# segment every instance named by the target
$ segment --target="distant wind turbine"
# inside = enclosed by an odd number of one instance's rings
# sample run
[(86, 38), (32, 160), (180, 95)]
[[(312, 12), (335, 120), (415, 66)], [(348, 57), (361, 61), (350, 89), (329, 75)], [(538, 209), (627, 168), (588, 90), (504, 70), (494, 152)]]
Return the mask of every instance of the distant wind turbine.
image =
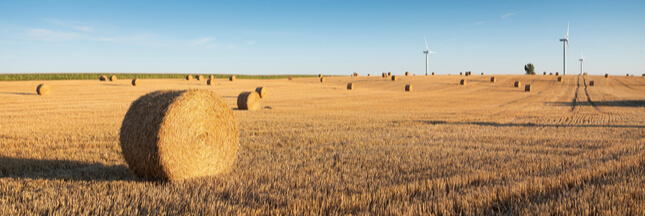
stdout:
[(563, 42), (563, 75), (566, 75), (566, 55), (567, 47), (569, 47), (569, 24), (568, 22), (567, 33), (564, 39), (561, 39), (559, 40)]
[(580, 74), (581, 74), (585, 73), (583, 71), (583, 63), (585, 58), (584, 58), (583, 54), (581, 54), (581, 58), (579, 59), (580, 63)]
[(435, 54), (435, 52), (429, 50), (426, 37), (425, 36), (424, 34), (424, 39), (426, 46), (426, 50), (422, 52), (425, 54), (426, 54), (426, 76), (428, 73), (428, 59), (429, 61), (428, 55), (431, 54)]

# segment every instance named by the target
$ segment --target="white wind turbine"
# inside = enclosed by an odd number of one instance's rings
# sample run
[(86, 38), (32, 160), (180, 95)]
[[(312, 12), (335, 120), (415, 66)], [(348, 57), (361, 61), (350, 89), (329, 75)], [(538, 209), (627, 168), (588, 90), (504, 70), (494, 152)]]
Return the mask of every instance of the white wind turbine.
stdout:
[(583, 71), (583, 63), (585, 58), (584, 58), (583, 54), (581, 54), (581, 58), (579, 59), (580, 63), (580, 74), (581, 74), (585, 73)]
[(424, 39), (426, 46), (426, 50), (422, 52), (425, 54), (426, 54), (426, 76), (428, 73), (428, 59), (429, 61), (428, 55), (431, 54), (435, 54), (435, 52), (429, 50), (426, 37), (425, 36), (424, 34)]
[(568, 22), (567, 33), (564, 39), (561, 39), (559, 40), (563, 42), (563, 75), (566, 75), (566, 54), (567, 48), (569, 45), (569, 24)]

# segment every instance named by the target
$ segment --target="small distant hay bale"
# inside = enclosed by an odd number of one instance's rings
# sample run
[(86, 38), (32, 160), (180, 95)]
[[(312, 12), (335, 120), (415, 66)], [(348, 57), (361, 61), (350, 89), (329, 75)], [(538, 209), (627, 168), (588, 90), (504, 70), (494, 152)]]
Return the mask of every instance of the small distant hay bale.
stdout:
[(531, 90), (531, 86), (532, 85), (528, 84), (526, 85), (525, 86), (525, 92), (530, 92)]
[(132, 86), (136, 86), (139, 85), (140, 82), (139, 79), (135, 78), (131, 81)]
[(387, 77), (387, 73), (382, 73), (382, 78), (386, 78)]
[(563, 80), (563, 77), (557, 77), (557, 81), (560, 82), (564, 81)]
[(261, 98), (266, 98), (267, 96), (267, 91), (265, 87), (257, 87), (255, 90), (256, 94), (257, 92), (259, 96)]
[(586, 71), (585, 73), (584, 71), (583, 76), (587, 76), (588, 75)]
[(288, 78), (289, 81), (293, 80), (293, 78), (294, 77), (290, 76)]
[(609, 74), (607, 72), (604, 77), (607, 78), (608, 78)]
[(237, 101), (238, 109), (245, 110), (257, 110), (261, 108), (260, 97), (258, 93), (254, 91), (255, 92), (243, 92), (239, 94)]
[(52, 90), (51, 91), (51, 87), (47, 84), (39, 84), (36, 90), (38, 95), (50, 95)]
[(645, 77), (645, 73), (643, 73), (642, 76)]
[(482, 75), (484, 75), (483, 71), (481, 74)]
[(391, 80), (394, 81), (396, 81), (398, 79), (394, 74), (392, 77), (391, 75)]
[(120, 145), (122, 153), (129, 168), (134, 174), (142, 178), (158, 180), (175, 181), (220, 174), (229, 171), (236, 158), (239, 141), (239, 130), (233, 112), (222, 98), (212, 91), (204, 90), (171, 90), (153, 92), (139, 98), (132, 103), (124, 118), (120, 131)]
[(430, 74), (434, 76), (435, 74), (435, 72), (433, 72)]
[(215, 79), (215, 76), (213, 75), (209, 75), (209, 79)]
[(629, 77), (630, 75), (631, 74), (627, 74), (625, 75)]
[(110, 81), (116, 81), (117, 80), (117, 76), (113, 75), (112, 74), (109, 78)]
[(514, 87), (519, 88), (521, 86), (521, 82), (519, 81), (515, 81), (514, 83)]
[(197, 75), (196, 78), (196, 80), (200, 81), (198, 80), (202, 80), (205, 78), (201, 75)]
[(548, 73), (544, 72), (543, 71), (543, 75), (546, 75)]
[(207, 85), (213, 85), (214, 83), (214, 79), (208, 79), (207, 81)]
[(460, 72), (459, 75), (463, 75), (463, 72)]
[(370, 77), (371, 76), (368, 72), (367, 76)]
[(461, 79), (460, 81), (460, 85), (467, 85), (467, 80), (465, 79)]
[(494, 76), (490, 78), (490, 82), (496, 82), (496, 76), (495, 78)]
[(549, 75), (553, 75), (552, 71), (551, 73), (550, 71)]
[(391, 72), (388, 72), (387, 75), (390, 76), (391, 76)]
[(353, 75), (355, 77), (359, 76), (358, 75), (358, 73), (354, 72)]
[(187, 75), (186, 78), (187, 82), (188, 81), (192, 80), (192, 75)]
[(594, 86), (595, 85), (595, 81), (589, 81), (589, 86)]
[(320, 78), (324, 76), (321, 74), (318, 75), (319, 79)]
[(413, 89), (411, 84), (407, 84), (405, 87), (405, 91), (407, 92), (411, 92), (412, 90)]
[(348, 91), (349, 90), (353, 90), (354, 88), (354, 84), (352, 83), (348, 83), (347, 86)]
[(101, 76), (100, 76), (99, 80), (102, 81), (107, 81), (107, 77), (103, 75)]
[(321, 83), (323, 83), (327, 80), (323, 77), (321, 77), (320, 80)]
[(556, 72), (555, 75), (558, 76), (559, 76), (559, 72)]
[(229, 81), (235, 81), (236, 80), (236, 76), (234, 75), (233, 75), (229, 77)]
[(410, 74), (407, 70), (405, 73), (405, 76), (409, 76)]

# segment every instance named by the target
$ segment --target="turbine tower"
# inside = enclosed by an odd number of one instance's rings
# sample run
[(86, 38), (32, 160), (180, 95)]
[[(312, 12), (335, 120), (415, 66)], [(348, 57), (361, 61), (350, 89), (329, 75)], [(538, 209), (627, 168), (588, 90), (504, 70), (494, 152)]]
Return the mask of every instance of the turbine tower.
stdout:
[(435, 52), (429, 50), (426, 37), (425, 36), (424, 34), (424, 39), (426, 46), (426, 50), (422, 52), (426, 55), (426, 76), (428, 73), (428, 62), (429, 58), (428, 55), (431, 54), (435, 54)]
[(569, 45), (569, 24), (568, 22), (567, 33), (564, 39), (561, 39), (559, 40), (563, 42), (563, 75), (566, 75), (566, 54), (567, 48)]
[(581, 54), (581, 58), (579, 59), (580, 63), (580, 74), (584, 74), (583, 69), (583, 63), (585, 58), (584, 58), (583, 54)]

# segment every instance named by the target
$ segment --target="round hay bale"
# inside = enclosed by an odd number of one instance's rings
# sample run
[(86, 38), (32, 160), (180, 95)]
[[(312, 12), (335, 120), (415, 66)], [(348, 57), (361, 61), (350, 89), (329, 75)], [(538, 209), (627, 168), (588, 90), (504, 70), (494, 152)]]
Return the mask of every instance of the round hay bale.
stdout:
[(354, 84), (352, 83), (348, 83), (347, 86), (348, 91), (349, 90), (353, 90), (354, 88)]
[(595, 82), (593, 81), (589, 81), (589, 86), (594, 86), (595, 84)]
[(186, 78), (186, 80), (190, 81), (191, 79), (192, 81), (192, 75), (187, 75)]
[(530, 92), (531, 90), (531, 86), (532, 85), (528, 84), (526, 85), (525, 86), (525, 92)]
[(521, 86), (521, 82), (519, 81), (515, 81), (514, 83), (514, 87), (519, 88)]
[(257, 92), (259, 96), (261, 98), (266, 98), (267, 96), (267, 92), (265, 87), (257, 87), (255, 90), (256, 94)]
[(435, 73), (436, 72), (432, 72), (431, 76), (432, 74), (434, 77)]
[(387, 73), (382, 73), (382, 78), (386, 78), (387, 77)]
[(238, 109), (243, 110), (257, 110), (261, 108), (260, 97), (258, 93), (254, 91), (255, 92), (243, 92), (239, 94), (237, 101)]
[(203, 79), (205, 78), (201, 75), (197, 75), (196, 77), (196, 81), (197, 79), (198, 81)]
[(405, 76), (409, 76), (410, 74), (407, 70), (405, 73)]
[(552, 71), (551, 73), (550, 71), (549, 75), (553, 75)]
[(563, 77), (558, 77), (557, 80), (558, 82), (562, 82), (563, 81)]
[(288, 78), (289, 81), (293, 80), (293, 78), (294, 77), (290, 76)]
[(391, 76), (391, 72), (388, 72), (387, 75), (390, 76)]
[(110, 81), (116, 81), (117, 79), (118, 78), (114, 75), (111, 75), (109, 78)]
[(609, 74), (607, 72), (604, 77), (607, 78), (608, 78)]
[(209, 75), (209, 79), (215, 79), (215, 76), (213, 75)]
[(107, 77), (103, 75), (101, 76), (100, 76), (99, 80), (102, 81), (107, 81)]
[(318, 77), (321, 78), (324, 76), (321, 74), (319, 74)]
[(496, 82), (496, 77), (491, 77), (490, 82)]
[(631, 75), (627, 74), (625, 75), (628, 77)]
[(467, 81), (465, 79), (461, 79), (460, 81), (460, 85), (467, 85)]
[(131, 81), (132, 86), (137, 86), (139, 83), (139, 79), (136, 78)]
[(39, 84), (36, 90), (38, 95), (50, 95), (52, 90), (51, 91), (51, 87), (47, 84)]
[(214, 83), (214, 79), (208, 79), (207, 81), (207, 85), (213, 85)]
[(412, 90), (413, 89), (411, 84), (407, 84), (405, 87), (405, 91), (407, 92), (411, 92)]
[(483, 71), (481, 74), (482, 75), (484, 75)]
[(320, 80), (321, 83), (323, 83), (327, 80), (323, 77), (321, 77)]
[(368, 72), (367, 76), (370, 77), (371, 76)]
[(559, 72), (556, 72), (555, 75), (558, 76), (559, 76)]
[(214, 92), (206, 90), (185, 90), (179, 91), (158, 91), (147, 94), (134, 101), (125, 115), (120, 131), (120, 144), (123, 155), (130, 169), (136, 175), (142, 178), (172, 181), (182, 180), (197, 177), (214, 175), (228, 171), (236, 158), (239, 133), (236, 121), (232, 111), (227, 105), (225, 101)]
[(543, 71), (543, 75), (546, 75), (548, 73), (544, 72)]
[(463, 75), (463, 71), (462, 73), (461, 71), (459, 75)]
[(236, 80), (236, 76), (233, 75), (229, 77), (229, 81), (235, 81)]
[(396, 81), (398, 79), (394, 74), (392, 77), (391, 75), (391, 80), (394, 81)]
[(585, 71), (583, 74), (583, 76), (587, 76), (588, 75)]
[(357, 77), (359, 75), (357, 74), (359, 73), (355, 72), (354, 71), (353, 76)]

